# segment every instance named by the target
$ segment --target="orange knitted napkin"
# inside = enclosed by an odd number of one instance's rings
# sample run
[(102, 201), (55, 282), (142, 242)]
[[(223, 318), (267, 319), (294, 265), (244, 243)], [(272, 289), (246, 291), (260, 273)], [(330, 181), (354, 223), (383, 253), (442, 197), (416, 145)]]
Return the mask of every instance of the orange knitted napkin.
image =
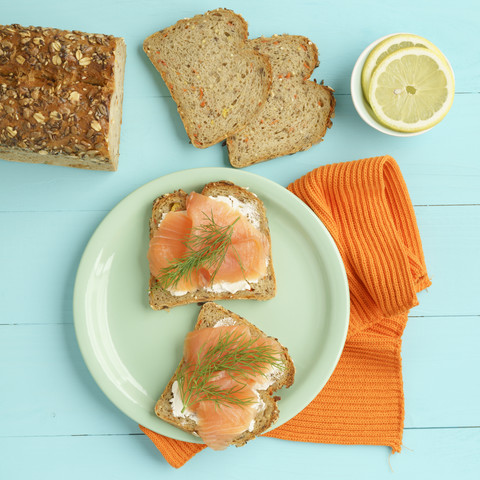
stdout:
[[(403, 385), (401, 367), (401, 337), (406, 323), (409, 309), (418, 304), (416, 293), (430, 285), (414, 212), (405, 183), (395, 160), (389, 156), (385, 156), (319, 167), (291, 184), (288, 189), (306, 203), (318, 216), (327, 228), (335, 241), (344, 262), (349, 283), (351, 307), (349, 328), (345, 347), (336, 369), (324, 388), (306, 408), (288, 422), (269, 432), (265, 436), (297, 441), (322, 443), (388, 445), (395, 453), (401, 450), (404, 415)], [(178, 468), (200, 451), (204, 449), (205, 445), (179, 441), (165, 437), (140, 426), (172, 466)]]

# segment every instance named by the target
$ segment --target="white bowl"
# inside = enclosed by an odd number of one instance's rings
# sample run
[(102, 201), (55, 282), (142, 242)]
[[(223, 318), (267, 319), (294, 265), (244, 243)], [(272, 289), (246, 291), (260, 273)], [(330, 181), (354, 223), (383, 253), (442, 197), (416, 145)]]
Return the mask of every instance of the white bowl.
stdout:
[(351, 75), (351, 93), (354, 106), (357, 112), (364, 121), (369, 125), (379, 131), (386, 134), (399, 137), (407, 137), (416, 136), (426, 132), (432, 128), (427, 129), (415, 132), (401, 132), (393, 130), (379, 123), (372, 109), (366, 100), (363, 93), (361, 82), (362, 69), (367, 58), (372, 49), (383, 40), (397, 34), (391, 34), (378, 39), (372, 43), (361, 53), (356, 62)]

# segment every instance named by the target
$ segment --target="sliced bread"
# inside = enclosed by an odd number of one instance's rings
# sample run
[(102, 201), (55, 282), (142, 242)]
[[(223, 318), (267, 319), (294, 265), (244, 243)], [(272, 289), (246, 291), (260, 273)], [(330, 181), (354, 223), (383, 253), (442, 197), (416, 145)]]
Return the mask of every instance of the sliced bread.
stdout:
[(304, 150), (321, 141), (331, 124), (331, 119), (334, 115), (335, 101), (332, 88), (308, 80), (315, 68), (319, 64), (317, 47), (307, 38), (302, 36), (280, 35), (267, 38), (260, 38), (249, 40), (249, 46), (256, 51), (269, 57), (272, 66), (273, 78), (271, 91), (267, 101), (259, 116), (249, 123), (246, 128), (227, 139), (228, 154), (232, 166), (240, 168), (274, 158)]
[[(243, 299), (266, 300), (273, 298), (276, 293), (276, 281), (272, 257), (270, 232), (264, 204), (255, 194), (244, 188), (227, 181), (218, 181), (205, 184), (201, 194), (212, 197), (232, 197), (242, 204), (248, 207), (249, 214), (247, 218), (257, 229), (265, 235), (269, 243), (268, 260), (266, 275), (257, 282), (250, 284), (249, 288), (232, 293), (225, 291), (214, 291), (201, 289), (181, 295), (175, 295), (160, 286), (157, 278), (150, 274), (149, 291), (149, 299), (151, 307), (155, 310), (159, 310), (192, 303), (226, 299)], [(182, 189), (159, 197), (153, 202), (152, 213), (150, 220), (150, 238), (152, 238), (164, 215), (170, 211), (185, 210), (187, 194)]]
[(217, 9), (192, 18), (180, 20), (175, 24), (148, 37), (144, 42), (144, 50), (151, 61), (162, 77), (170, 91), (191, 142), (196, 147), (203, 148), (213, 145), (234, 134), (255, 118), (268, 97), (271, 83), (271, 70), (268, 58), (256, 51), (247, 43), (248, 31), (247, 24), (242, 17), (229, 10)]
[[(258, 391), (259, 396), (264, 405), (258, 412), (254, 420), (253, 429), (242, 432), (230, 444), (237, 446), (242, 446), (248, 441), (263, 433), (278, 419), (279, 411), (277, 404), (279, 397), (272, 396), (273, 393), (283, 387), (289, 388), (294, 382), (295, 368), (287, 349), (281, 345), (281, 358), (284, 368), (279, 375), (272, 379), (273, 383), (265, 390)], [(195, 328), (196, 330), (208, 327), (214, 327), (218, 322), (226, 320), (229, 325), (244, 325), (248, 326), (252, 336), (267, 337), (267, 335), (247, 320), (213, 302), (208, 302), (201, 308)], [(196, 421), (190, 417), (175, 416), (172, 409), (172, 405), (174, 398), (172, 387), (177, 378), (177, 374), (184, 363), (183, 358), (155, 407), (155, 412), (157, 416), (169, 423), (187, 432), (198, 436)]]

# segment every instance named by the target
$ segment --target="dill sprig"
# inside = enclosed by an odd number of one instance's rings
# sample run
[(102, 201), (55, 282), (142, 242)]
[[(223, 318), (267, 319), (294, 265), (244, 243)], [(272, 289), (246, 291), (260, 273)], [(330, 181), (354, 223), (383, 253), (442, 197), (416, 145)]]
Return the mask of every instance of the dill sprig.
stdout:
[[(215, 406), (224, 405), (237, 405), (244, 406), (253, 404), (257, 401), (255, 397), (248, 397), (240, 398), (235, 395), (247, 386), (247, 380), (258, 375), (265, 376), (269, 366), (282, 370), (285, 366), (281, 360), (279, 353), (271, 344), (255, 344), (260, 337), (248, 338), (244, 332), (227, 331), (221, 333), (217, 342), (204, 351), (205, 344), (201, 346), (197, 354), (196, 364), (185, 362), (177, 373), (177, 380), (180, 389), (183, 406), (182, 412), (192, 404), (198, 401), (213, 401)], [(221, 372), (225, 372), (236, 382), (235, 386), (226, 389), (214, 384), (215, 377)]]
[(171, 261), (167, 266), (162, 269), (157, 277), (160, 286), (165, 289), (171, 288), (175, 288), (179, 281), (184, 278), (188, 280), (194, 272), (203, 267), (207, 269), (215, 268), (210, 278), (210, 282), (212, 283), (225, 257), (230, 246), (233, 248), (237, 260), (243, 273), (243, 267), (239, 256), (232, 244), (232, 238), (234, 225), (241, 217), (237, 217), (230, 225), (222, 226), (216, 223), (212, 211), (209, 217), (204, 211), (203, 213), (207, 220), (204, 224), (199, 225), (192, 230), (184, 242), (186, 249), (185, 253), (179, 258)]

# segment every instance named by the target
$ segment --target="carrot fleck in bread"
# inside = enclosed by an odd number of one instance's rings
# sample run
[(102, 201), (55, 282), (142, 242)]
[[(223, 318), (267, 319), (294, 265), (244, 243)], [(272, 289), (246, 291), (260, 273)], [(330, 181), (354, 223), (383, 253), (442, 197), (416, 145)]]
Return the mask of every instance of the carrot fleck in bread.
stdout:
[[(187, 335), (184, 346), (184, 355), (175, 373), (155, 406), (155, 412), (160, 418), (185, 431), (202, 437), (203, 441), (212, 448), (220, 450), (230, 445), (241, 446), (266, 431), (278, 418), (279, 411), (276, 403), (280, 399), (272, 394), (283, 387), (289, 387), (294, 383), (295, 367), (287, 349), (242, 317), (210, 301), (202, 306), (194, 331)], [(271, 346), (276, 353), (274, 368), (264, 370), (264, 374), (259, 384), (253, 384), (252, 390), (245, 389), (255, 398), (254, 402), (241, 406), (231, 403), (227, 400), (218, 402), (216, 406), (212, 406), (214, 396), (202, 397), (201, 401), (190, 409), (190, 404), (184, 408), (180, 384), (185, 385), (184, 389), (187, 394), (196, 395), (194, 387), (188, 391), (188, 384), (185, 380), (185, 371), (192, 372), (190, 357), (195, 356), (195, 346), (202, 352), (198, 358), (201, 364), (201, 356), (208, 354), (207, 345), (201, 343), (203, 338), (214, 339), (208, 344), (208, 348), (215, 348), (215, 341), (221, 338), (224, 342), (234, 337), (236, 331), (240, 331), (247, 338), (258, 339), (256, 344)], [(215, 370), (212, 380), (225, 378), (225, 372)], [(212, 354), (209, 366), (213, 369), (217, 357)], [(240, 359), (242, 343), (238, 341), (236, 353)], [(229, 374), (235, 376), (235, 371), (233, 367)], [(242, 384), (249, 381), (242, 377)], [(224, 330), (215, 335), (223, 326)], [(202, 370), (198, 367), (194, 374)], [(227, 415), (221, 414), (223, 408)], [(221, 354), (226, 353), (219, 347)], [(237, 396), (243, 391), (241, 387)]]
[(268, 56), (272, 65), (273, 77), (271, 92), (265, 105), (258, 117), (251, 121), (244, 129), (227, 139), (229, 158), (232, 166), (239, 168), (281, 156), (308, 149), (314, 144), (322, 141), (327, 129), (331, 126), (331, 119), (334, 115), (335, 101), (332, 88), (308, 80), (318, 63), (318, 52), (316, 47), (307, 37), (287, 35), (280, 35), (267, 38), (260, 38), (249, 40), (249, 46), (260, 53)]
[(144, 50), (162, 77), (170, 91), (191, 142), (195, 147), (204, 148), (219, 142), (238, 131), (255, 118), (268, 97), (271, 81), (271, 67), (267, 58), (253, 49), (247, 42), (248, 32), (247, 24), (242, 17), (229, 10), (219, 9), (179, 21), (175, 24), (148, 37), (144, 42)]

